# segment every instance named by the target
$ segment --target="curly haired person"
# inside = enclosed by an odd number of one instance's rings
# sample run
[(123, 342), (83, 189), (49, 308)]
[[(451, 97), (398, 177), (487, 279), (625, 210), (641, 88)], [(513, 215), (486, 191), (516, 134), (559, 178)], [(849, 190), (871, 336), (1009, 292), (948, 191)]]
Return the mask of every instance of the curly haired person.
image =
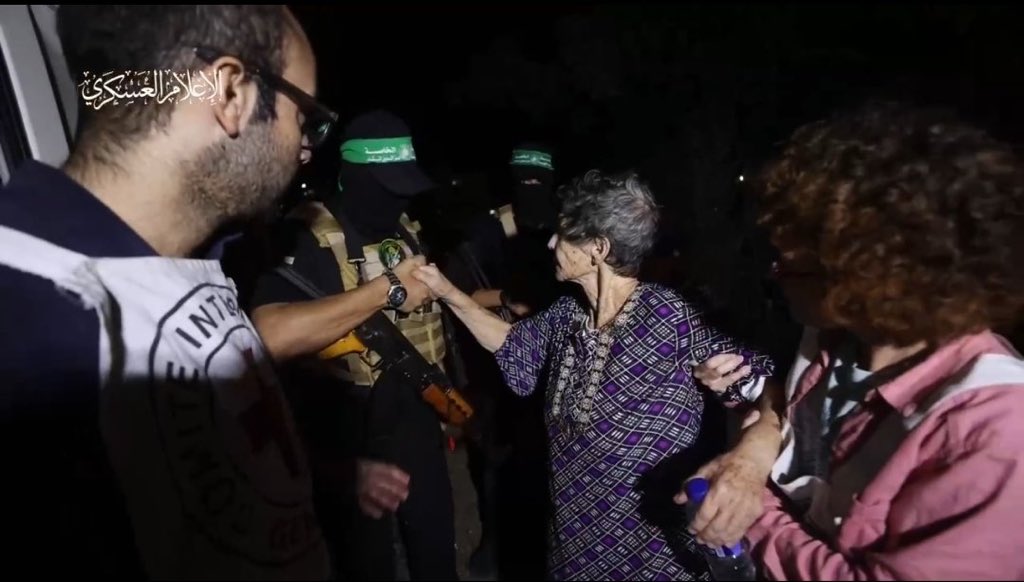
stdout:
[(1024, 579), (1024, 528), (1019, 524), (1024, 493), (1024, 363), (1007, 341), (991, 330), (1010, 325), (1020, 315), (1024, 297), (1024, 166), (1011, 148), (947, 113), (883, 103), (800, 128), (763, 175), (761, 220), (781, 254), (776, 273), (796, 315), (807, 327), (797, 360), (787, 380), (783, 451), (773, 469), (765, 513), (747, 534), (767, 578), (811, 580)]

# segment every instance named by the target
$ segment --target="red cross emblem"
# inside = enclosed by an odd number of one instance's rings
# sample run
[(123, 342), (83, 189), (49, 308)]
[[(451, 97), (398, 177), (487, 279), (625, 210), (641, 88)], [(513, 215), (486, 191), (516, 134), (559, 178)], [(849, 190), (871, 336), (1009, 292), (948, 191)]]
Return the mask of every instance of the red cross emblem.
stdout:
[(285, 414), (286, 408), (279, 391), (272, 388), (263, 378), (251, 348), (246, 348), (243, 353), (247, 365), (247, 369), (241, 384), (243, 389), (258, 392), (261, 397), (239, 415), (239, 420), (250, 441), (252, 452), (261, 453), (271, 443), (276, 444), (292, 477), (298, 476), (300, 472), (297, 450), (291, 436)]

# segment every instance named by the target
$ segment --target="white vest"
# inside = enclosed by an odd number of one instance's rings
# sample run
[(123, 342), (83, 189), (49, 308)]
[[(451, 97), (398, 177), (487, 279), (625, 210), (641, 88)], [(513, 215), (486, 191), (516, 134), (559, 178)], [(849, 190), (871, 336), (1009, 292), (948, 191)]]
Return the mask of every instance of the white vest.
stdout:
[(322, 579), (328, 576), (326, 550), (312, 509), (310, 472), (288, 407), (255, 328), (239, 307), (235, 287), (215, 261), (153, 257), (129, 258), (90, 258), (6, 227), (0, 227), (0, 264), (53, 281), (58, 288), (76, 294), (85, 308), (96, 311), (100, 321), (100, 428), (129, 509), (141, 558), (150, 578), (165, 579)]

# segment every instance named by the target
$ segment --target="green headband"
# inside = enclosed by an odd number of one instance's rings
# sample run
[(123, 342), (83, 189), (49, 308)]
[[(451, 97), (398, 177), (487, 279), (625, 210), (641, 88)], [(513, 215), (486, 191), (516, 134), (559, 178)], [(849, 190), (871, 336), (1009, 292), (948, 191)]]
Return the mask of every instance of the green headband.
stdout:
[(541, 151), (531, 150), (517, 149), (512, 151), (512, 157), (510, 161), (510, 165), (521, 165), (538, 167), (553, 171), (552, 159), (550, 154)]
[(416, 157), (411, 137), (402, 137), (371, 139), (354, 139), (344, 142), (341, 146), (341, 156), (342, 160), (358, 164), (393, 163), (411, 161), (415, 161)]

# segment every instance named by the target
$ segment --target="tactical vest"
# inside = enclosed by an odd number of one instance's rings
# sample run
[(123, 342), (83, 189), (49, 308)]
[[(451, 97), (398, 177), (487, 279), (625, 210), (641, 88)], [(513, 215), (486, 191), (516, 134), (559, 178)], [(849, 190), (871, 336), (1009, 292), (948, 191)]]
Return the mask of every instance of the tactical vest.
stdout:
[(513, 208), (511, 204), (507, 204), (496, 209), (491, 210), (490, 214), (499, 220), (506, 237), (509, 238), (514, 237), (517, 233), (517, 227), (515, 220)]
[[(321, 248), (330, 249), (338, 265), (344, 290), (349, 291), (364, 283), (382, 275), (384, 270), (380, 255), (380, 243), (363, 246), (364, 260), (349, 259), (343, 229), (332, 214), (320, 202), (306, 202), (292, 211), (291, 217), (305, 221)], [(446, 349), (441, 308), (435, 301), (409, 315), (388, 308), (383, 311), (428, 362), (442, 367)], [(332, 360), (331, 370), (340, 378), (359, 386), (373, 386), (380, 374), (376, 368), (382, 359), (374, 352), (368, 351), (361, 354), (350, 354)], [(400, 224), (412, 239), (414, 244), (419, 245), (418, 233), (421, 226), (403, 214), (400, 219)], [(400, 238), (396, 241), (400, 246), (405, 258), (415, 254), (406, 241)]]

